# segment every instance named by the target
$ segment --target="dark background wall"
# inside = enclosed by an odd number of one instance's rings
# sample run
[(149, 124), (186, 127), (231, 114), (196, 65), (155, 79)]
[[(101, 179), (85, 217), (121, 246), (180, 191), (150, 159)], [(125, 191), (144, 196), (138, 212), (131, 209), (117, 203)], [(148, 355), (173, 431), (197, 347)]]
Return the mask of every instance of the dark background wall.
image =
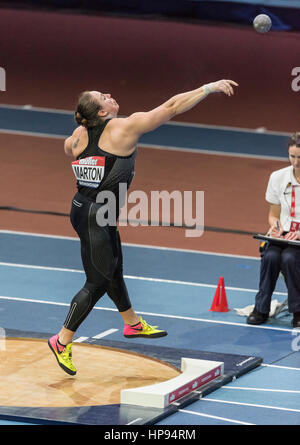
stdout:
[(0, 13), (0, 65), (6, 69), (7, 79), (7, 92), (1, 92), (0, 103), (15, 104), (28, 104), (52, 108), (73, 109), (78, 93), (85, 89), (98, 89), (104, 92), (111, 92), (121, 104), (120, 113), (126, 115), (139, 109), (149, 109), (179, 92), (195, 88), (204, 83), (223, 78), (235, 79), (240, 86), (233, 101), (223, 96), (214, 96), (197, 108), (181, 116), (176, 120), (250, 128), (265, 127), (270, 130), (289, 132), (299, 128), (300, 92), (292, 90), (292, 70), (300, 64), (300, 39), (297, 31), (272, 31), (264, 35), (256, 33), (251, 26), (225, 23), (193, 22), (146, 17), (103, 16), (95, 13), (82, 15), (71, 11), (50, 10), (9, 9), (1, 8)]
[[(51, 8), (44, 4), (40, 10), (22, 6), (13, 10), (14, 1), (0, 9), (0, 66), (5, 68), (7, 77), (6, 92), (0, 92), (2, 104), (23, 105), (69, 110), (74, 109), (78, 94), (84, 89), (96, 89), (113, 94), (120, 104), (120, 113), (126, 115), (139, 110), (149, 110), (176, 93), (192, 89), (205, 83), (223, 78), (232, 78), (240, 84), (235, 96), (213, 95), (189, 112), (175, 118), (179, 121), (255, 129), (261, 127), (271, 130), (290, 133), (299, 130), (300, 92), (292, 89), (292, 70), (300, 65), (300, 33), (294, 29), (277, 29), (263, 35), (255, 32), (248, 17), (249, 23), (168, 16), (168, 14), (130, 14), (110, 11)], [(122, 241), (127, 242), (258, 256), (258, 245), (248, 233), (267, 230), (267, 205), (264, 196), (269, 174), (274, 170), (288, 165), (283, 161), (162, 151), (149, 149), (139, 149), (133, 190), (205, 190), (205, 226), (209, 228), (200, 239), (185, 238), (182, 228), (156, 227), (122, 227)], [(62, 212), (67, 215), (75, 188), (69, 159), (64, 155), (62, 140), (0, 133), (1, 174), (0, 185), (2, 191), (0, 229), (28, 231), (75, 236), (68, 217), (43, 214), (40, 210)], [(12, 206), (26, 211), (5, 211), (6, 206)], [(241, 13), (236, 3), (232, 12)]]

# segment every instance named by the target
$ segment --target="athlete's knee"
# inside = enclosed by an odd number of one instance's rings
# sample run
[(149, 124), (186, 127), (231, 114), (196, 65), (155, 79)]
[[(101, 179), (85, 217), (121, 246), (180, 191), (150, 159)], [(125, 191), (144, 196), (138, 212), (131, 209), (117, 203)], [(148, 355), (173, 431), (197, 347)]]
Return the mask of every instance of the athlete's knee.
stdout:
[(105, 286), (103, 285), (101, 286), (90, 282), (86, 282), (82, 289), (76, 294), (72, 300), (69, 312), (65, 321), (64, 326), (68, 329), (75, 331), (77, 330), (79, 326), (93, 308), (96, 303), (102, 296), (105, 292)]
[(76, 303), (81, 305), (83, 304), (88, 305), (93, 303), (93, 302), (97, 297), (100, 298), (102, 293), (103, 293), (103, 286), (86, 281), (83, 287), (74, 297), (72, 301), (72, 303)]
[(89, 293), (93, 297), (95, 297), (100, 294), (104, 292), (104, 290), (106, 287), (107, 283), (106, 282), (100, 283), (102, 284), (95, 283), (88, 281), (86, 281), (84, 287), (82, 288)]

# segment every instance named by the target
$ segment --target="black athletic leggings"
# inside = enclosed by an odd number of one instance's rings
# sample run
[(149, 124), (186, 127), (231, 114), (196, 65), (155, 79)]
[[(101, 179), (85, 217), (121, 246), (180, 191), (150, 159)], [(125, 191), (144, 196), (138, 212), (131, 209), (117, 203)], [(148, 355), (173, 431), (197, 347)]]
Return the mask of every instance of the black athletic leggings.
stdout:
[(74, 297), (71, 303), (69, 311), (63, 327), (75, 332), (90, 312), (99, 299), (106, 293), (112, 300), (116, 306), (120, 313), (132, 308), (123, 276), (123, 261), (121, 243), (119, 233), (116, 226), (106, 226), (102, 227), (97, 224), (97, 212), (102, 205), (90, 200), (77, 192), (72, 202), (72, 207), (70, 216), (71, 222), (80, 239), (81, 245), (81, 254), (83, 265), (86, 275), (86, 281), (83, 287)]

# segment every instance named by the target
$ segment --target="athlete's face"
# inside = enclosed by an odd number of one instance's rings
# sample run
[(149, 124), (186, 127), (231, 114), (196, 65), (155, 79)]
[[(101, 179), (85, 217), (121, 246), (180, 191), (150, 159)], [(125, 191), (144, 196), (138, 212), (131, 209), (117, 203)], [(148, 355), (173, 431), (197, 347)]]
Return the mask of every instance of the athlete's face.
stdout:
[(300, 171), (300, 147), (298, 147), (295, 145), (289, 147), (289, 158), (292, 166), (298, 171)]
[(101, 110), (99, 111), (99, 115), (104, 116), (108, 114), (113, 116), (117, 116), (119, 110), (119, 106), (117, 102), (113, 99), (109, 93), (103, 93), (96, 91), (92, 91), (91, 93), (97, 100), (100, 104), (101, 106)]

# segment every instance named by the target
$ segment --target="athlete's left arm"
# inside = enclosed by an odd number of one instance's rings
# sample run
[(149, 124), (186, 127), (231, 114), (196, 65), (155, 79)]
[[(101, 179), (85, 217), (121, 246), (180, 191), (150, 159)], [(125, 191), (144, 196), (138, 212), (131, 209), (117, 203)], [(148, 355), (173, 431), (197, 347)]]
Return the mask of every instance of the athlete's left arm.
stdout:
[(74, 153), (74, 149), (76, 152), (76, 148), (77, 148), (80, 141), (80, 137), (81, 139), (84, 133), (85, 136), (86, 132), (86, 129), (82, 126), (78, 126), (74, 131), (71, 136), (68, 137), (64, 142), (64, 150), (66, 155), (71, 156), (76, 156)]
[(65, 138), (64, 144), (64, 148), (65, 154), (69, 156), (73, 156), (72, 150), (73, 142), (73, 136), (71, 136), (66, 139)]

